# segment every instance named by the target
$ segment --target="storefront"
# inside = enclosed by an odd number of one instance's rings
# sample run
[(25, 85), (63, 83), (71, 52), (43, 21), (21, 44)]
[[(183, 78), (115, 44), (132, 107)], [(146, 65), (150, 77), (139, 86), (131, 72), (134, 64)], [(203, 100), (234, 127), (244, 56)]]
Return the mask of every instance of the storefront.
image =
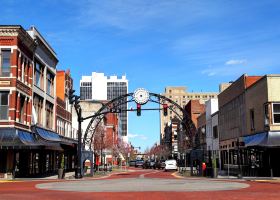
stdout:
[(75, 166), (75, 159), (77, 143), (75, 140), (63, 137), (51, 131), (36, 127), (32, 129), (33, 132), (24, 131), (19, 129), (11, 128), (0, 129), (0, 177), (4, 178), (21, 177), (41, 177), (56, 174), (58, 169), (60, 155), (63, 154), (66, 171), (73, 171)]
[(279, 158), (280, 152), (280, 132), (274, 132), (270, 131), (239, 138), (243, 145), (239, 145), (235, 143), (234, 148), (232, 144), (231, 148), (226, 148), (226, 147), (221, 150), (221, 157), (222, 169), (226, 174), (233, 175), (268, 177), (272, 176), (279, 177), (280, 175), (280, 162)]

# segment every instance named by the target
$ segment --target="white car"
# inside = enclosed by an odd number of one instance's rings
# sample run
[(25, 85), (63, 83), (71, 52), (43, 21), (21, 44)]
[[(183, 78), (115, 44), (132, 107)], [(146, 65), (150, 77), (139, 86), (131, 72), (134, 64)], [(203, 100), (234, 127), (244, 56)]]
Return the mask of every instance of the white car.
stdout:
[(177, 164), (176, 160), (166, 160), (165, 163), (165, 171), (170, 170), (177, 170)]

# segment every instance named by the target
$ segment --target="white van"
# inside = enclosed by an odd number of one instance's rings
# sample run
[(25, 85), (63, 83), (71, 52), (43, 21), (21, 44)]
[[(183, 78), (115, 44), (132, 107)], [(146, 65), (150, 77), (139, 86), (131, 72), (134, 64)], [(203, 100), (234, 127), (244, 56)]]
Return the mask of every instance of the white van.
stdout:
[(172, 159), (173, 160), (166, 160), (165, 163), (165, 171), (170, 170), (177, 170), (177, 164), (176, 160)]

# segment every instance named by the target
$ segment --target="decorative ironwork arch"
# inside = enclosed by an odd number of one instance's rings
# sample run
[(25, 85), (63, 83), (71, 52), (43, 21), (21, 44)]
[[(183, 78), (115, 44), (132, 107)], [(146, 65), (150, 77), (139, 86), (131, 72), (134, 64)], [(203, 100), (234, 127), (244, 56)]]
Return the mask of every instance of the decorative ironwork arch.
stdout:
[[(104, 120), (106, 114), (109, 113), (118, 113), (130, 111), (131, 110), (121, 110), (121, 105), (129, 103), (135, 101), (133, 94), (135, 93), (127, 93), (129, 94), (122, 95), (104, 104), (102, 104), (102, 106), (95, 114), (91, 119), (88, 125), (84, 135), (83, 142), (83, 146), (85, 149), (85, 145), (89, 145), (90, 149), (91, 149), (92, 142), (96, 129), (100, 123)], [(152, 102), (161, 105), (168, 103), (169, 103), (168, 109), (169, 109), (176, 114), (181, 121), (182, 126), (190, 141), (190, 144), (192, 144), (192, 139), (196, 131), (196, 127), (195, 126), (189, 115), (182, 107), (172, 100), (166, 97), (159, 94), (153, 93), (149, 93), (149, 97), (148, 102)], [(182, 112), (181, 116), (177, 111), (177, 109)]]

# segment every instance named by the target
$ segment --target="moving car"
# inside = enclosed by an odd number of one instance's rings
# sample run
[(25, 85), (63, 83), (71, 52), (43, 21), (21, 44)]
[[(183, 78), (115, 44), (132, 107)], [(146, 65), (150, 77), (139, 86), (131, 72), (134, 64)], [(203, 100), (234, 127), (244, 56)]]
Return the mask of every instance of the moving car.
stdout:
[(177, 170), (177, 164), (176, 160), (172, 159), (173, 160), (166, 160), (165, 163), (165, 169), (164, 167), (165, 171), (170, 170)]

